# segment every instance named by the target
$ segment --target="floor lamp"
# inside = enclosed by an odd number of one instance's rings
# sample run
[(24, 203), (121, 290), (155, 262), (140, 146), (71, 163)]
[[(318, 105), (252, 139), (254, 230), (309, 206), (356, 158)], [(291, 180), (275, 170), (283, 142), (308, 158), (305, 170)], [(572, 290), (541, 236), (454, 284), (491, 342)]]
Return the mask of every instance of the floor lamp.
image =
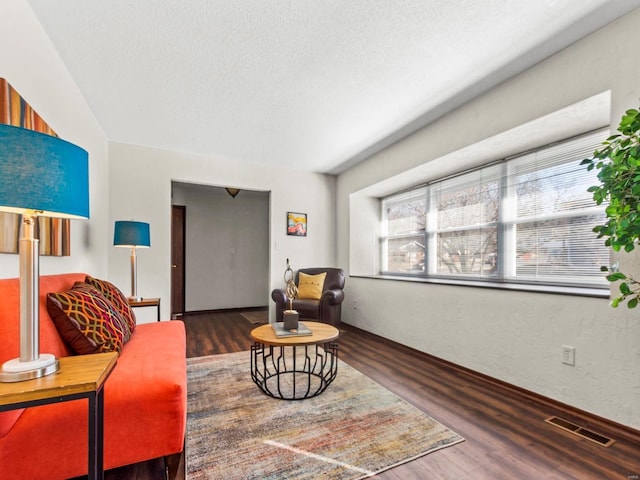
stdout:
[(148, 223), (132, 221), (116, 221), (114, 232), (114, 246), (119, 247), (127, 247), (131, 249), (130, 263), (131, 271), (131, 291), (130, 300), (139, 300), (137, 293), (137, 265), (136, 248), (146, 248), (150, 247), (150, 228)]
[(0, 372), (0, 382), (14, 382), (37, 378), (54, 373), (60, 366), (54, 354), (40, 353), (39, 336), (39, 241), (34, 235), (38, 216), (69, 218), (89, 218), (89, 206), (88, 154), (85, 150), (59, 138), (30, 130), (8, 125), (0, 124), (0, 211), (22, 214), (22, 232), (19, 242), (20, 301), (20, 356), (4, 363)]

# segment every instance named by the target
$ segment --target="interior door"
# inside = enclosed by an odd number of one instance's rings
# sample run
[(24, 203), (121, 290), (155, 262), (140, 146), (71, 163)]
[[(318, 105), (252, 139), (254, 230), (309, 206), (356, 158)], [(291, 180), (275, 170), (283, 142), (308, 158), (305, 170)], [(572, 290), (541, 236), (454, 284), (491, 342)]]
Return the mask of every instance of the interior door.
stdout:
[(171, 238), (171, 259), (172, 263), (171, 267), (171, 310), (172, 318), (182, 316), (185, 310), (185, 236), (186, 214), (186, 207), (178, 205), (172, 206)]

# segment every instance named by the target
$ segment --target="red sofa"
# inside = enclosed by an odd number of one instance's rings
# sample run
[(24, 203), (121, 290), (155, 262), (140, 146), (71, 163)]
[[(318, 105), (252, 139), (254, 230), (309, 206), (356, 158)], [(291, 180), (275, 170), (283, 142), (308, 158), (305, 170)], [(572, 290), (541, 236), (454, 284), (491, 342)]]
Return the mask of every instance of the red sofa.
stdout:
[[(137, 326), (130, 340), (124, 346), (116, 366), (104, 387), (104, 467), (108, 469), (182, 452), (186, 423), (186, 345), (184, 324), (179, 321), (162, 321)], [(4, 480), (49, 480), (64, 479), (87, 474), (88, 423), (86, 399), (0, 413), (0, 477)], [(59, 335), (47, 311), (46, 293), (68, 290), (76, 281), (84, 281), (85, 274), (75, 273), (40, 277), (40, 351), (61, 357), (73, 354)], [(0, 363), (19, 356), (19, 279), (0, 279)]]

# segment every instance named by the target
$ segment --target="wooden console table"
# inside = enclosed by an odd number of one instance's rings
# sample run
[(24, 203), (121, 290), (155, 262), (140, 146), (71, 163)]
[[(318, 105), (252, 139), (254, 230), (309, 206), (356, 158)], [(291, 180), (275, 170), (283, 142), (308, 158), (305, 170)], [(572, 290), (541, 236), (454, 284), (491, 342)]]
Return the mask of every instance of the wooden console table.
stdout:
[(104, 479), (103, 458), (103, 424), (104, 402), (103, 388), (106, 381), (117, 362), (118, 352), (111, 352), (87, 355), (81, 355), (59, 358), (60, 368), (56, 373), (36, 379), (12, 383), (0, 383), (0, 411), (3, 411), (74, 400), (84, 398), (88, 398), (88, 417), (89, 427), (88, 476), (90, 480)]

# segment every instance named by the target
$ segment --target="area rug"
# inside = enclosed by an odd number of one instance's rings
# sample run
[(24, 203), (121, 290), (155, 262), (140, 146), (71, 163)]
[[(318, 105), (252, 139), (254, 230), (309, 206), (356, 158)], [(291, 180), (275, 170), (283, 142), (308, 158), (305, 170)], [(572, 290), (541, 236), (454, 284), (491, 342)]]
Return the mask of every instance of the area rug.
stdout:
[(268, 323), (268, 310), (249, 310), (240, 312), (243, 317), (251, 323), (256, 324), (261, 324)]
[(366, 478), (434, 451), (462, 442), (463, 438), (340, 360), (337, 377), (324, 393), (315, 398), (298, 401), (286, 401), (273, 399), (263, 394), (250, 379), (250, 355), (249, 351), (188, 359), (188, 406), (186, 452), (187, 480), (309, 479), (337, 479), (352, 480)]

